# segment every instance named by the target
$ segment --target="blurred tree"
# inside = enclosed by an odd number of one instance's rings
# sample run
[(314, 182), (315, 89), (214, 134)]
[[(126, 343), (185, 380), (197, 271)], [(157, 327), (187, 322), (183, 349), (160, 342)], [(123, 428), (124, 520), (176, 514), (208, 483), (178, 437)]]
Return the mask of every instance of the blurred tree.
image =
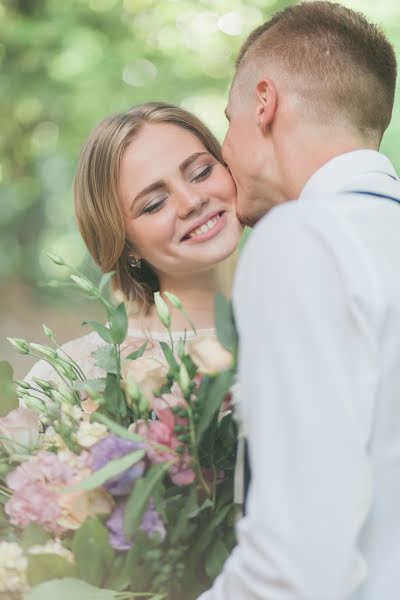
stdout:
[(51, 275), (52, 265), (45, 258), (45, 251), (61, 253), (78, 266), (86, 254), (73, 222), (71, 200), (71, 184), (75, 161), (82, 142), (96, 122), (111, 112), (123, 110), (133, 104), (152, 99), (163, 100), (179, 104), (198, 113), (221, 136), (224, 126), (223, 108), (235, 55), (244, 36), (272, 12), (291, 2), (251, 0), (184, 1), (140, 0), (72, 0), (63, 3), (58, 0), (12, 0), (0, 2), (0, 84), (3, 100), (0, 115), (0, 196), (0, 279), (21, 279), (32, 284), (44, 275)]

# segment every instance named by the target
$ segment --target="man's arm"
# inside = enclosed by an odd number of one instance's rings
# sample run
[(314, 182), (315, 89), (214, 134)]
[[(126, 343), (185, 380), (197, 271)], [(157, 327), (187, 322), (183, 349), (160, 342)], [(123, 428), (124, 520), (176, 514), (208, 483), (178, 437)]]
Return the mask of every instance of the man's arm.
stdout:
[(235, 307), (240, 339), (239, 376), (241, 387), (241, 410), (245, 433), (249, 443), (252, 478), (249, 494), (247, 516), (238, 523), (238, 544), (211, 590), (201, 596), (201, 600), (347, 600), (365, 577), (365, 564), (356, 542), (370, 505), (370, 471), (366, 453), (366, 426), (372, 393), (369, 375), (373, 369), (373, 343), (364, 328), (357, 302), (353, 302), (340, 264), (326, 241), (298, 219), (296, 211), (280, 210), (259, 225), (249, 241), (241, 262), (235, 293)]

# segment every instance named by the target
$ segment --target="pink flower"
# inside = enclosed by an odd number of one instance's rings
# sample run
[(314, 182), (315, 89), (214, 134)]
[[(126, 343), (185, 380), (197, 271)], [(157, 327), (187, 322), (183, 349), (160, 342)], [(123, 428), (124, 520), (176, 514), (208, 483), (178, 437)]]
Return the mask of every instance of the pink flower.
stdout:
[(43, 481), (37, 480), (32, 480), (18, 490), (5, 505), (5, 512), (9, 516), (11, 524), (22, 528), (31, 523), (37, 523), (47, 530), (58, 535), (62, 534), (62, 529), (57, 523), (60, 512), (55, 491), (50, 489)]
[(57, 455), (46, 451), (40, 451), (25, 462), (18, 466), (15, 470), (8, 474), (6, 481), (8, 487), (14, 491), (19, 491), (31, 483), (40, 482), (46, 485), (50, 484), (54, 487), (62, 485), (70, 485), (73, 481), (73, 472), (70, 466), (60, 461)]
[[(143, 436), (148, 442), (146, 453), (149, 460), (154, 464), (168, 462), (173, 462), (169, 469), (169, 474), (174, 485), (188, 485), (194, 481), (195, 477), (193, 469), (189, 466), (191, 463), (191, 458), (187, 448), (181, 456), (175, 452), (177, 447), (182, 444), (177, 438), (174, 432), (175, 425), (187, 425), (187, 420), (181, 417), (177, 417), (171, 410), (170, 406), (175, 405), (182, 404), (183, 399), (169, 399), (167, 394), (160, 398), (154, 398), (152, 404), (158, 418), (158, 420), (143, 421), (137, 423), (135, 429), (136, 433)], [(158, 443), (171, 449), (171, 453), (156, 446)]]
[(4, 417), (0, 418), (0, 435), (4, 439), (0, 439), (0, 443), (4, 446), (7, 452), (12, 453), (24, 453), (35, 448), (37, 445), (39, 437), (39, 419), (36, 413), (24, 407), (20, 407), (11, 411)]

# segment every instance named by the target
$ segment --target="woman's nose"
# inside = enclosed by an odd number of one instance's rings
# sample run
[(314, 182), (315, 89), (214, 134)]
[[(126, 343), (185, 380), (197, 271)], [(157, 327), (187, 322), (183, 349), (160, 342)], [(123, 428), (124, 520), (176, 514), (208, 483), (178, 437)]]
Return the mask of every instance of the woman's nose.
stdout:
[(181, 189), (177, 199), (177, 209), (179, 217), (183, 219), (190, 215), (191, 213), (196, 212), (206, 203), (208, 202), (208, 198), (202, 194), (195, 190), (186, 187), (183, 189)]

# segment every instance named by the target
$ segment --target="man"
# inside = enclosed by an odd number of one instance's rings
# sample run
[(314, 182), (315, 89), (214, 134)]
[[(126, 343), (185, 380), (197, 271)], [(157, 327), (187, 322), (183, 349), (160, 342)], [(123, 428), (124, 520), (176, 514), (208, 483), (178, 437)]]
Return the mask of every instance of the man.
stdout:
[(396, 61), (393, 49), (381, 31), (360, 15), (340, 5), (327, 2), (309, 2), (287, 8), (251, 34), (240, 52), (226, 112), (230, 123), (222, 151), (238, 188), (238, 213), (243, 223), (256, 226), (242, 254), (234, 290), (234, 306), (239, 335), (240, 413), (248, 443), (252, 476), (245, 517), (237, 524), (238, 544), (211, 590), (201, 596), (201, 600), (396, 600), (400, 595), (400, 184), (390, 160), (378, 152), (383, 133), (390, 122), (395, 89)]

